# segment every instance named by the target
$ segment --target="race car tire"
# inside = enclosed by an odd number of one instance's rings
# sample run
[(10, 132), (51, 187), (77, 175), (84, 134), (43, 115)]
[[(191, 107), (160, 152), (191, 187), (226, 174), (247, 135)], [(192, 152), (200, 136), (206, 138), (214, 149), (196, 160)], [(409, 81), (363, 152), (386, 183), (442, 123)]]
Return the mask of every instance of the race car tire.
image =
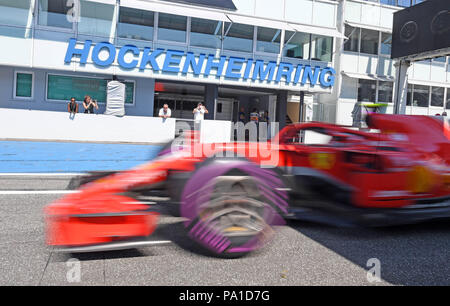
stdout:
[(214, 255), (225, 258), (234, 258), (243, 256), (261, 248), (268, 242), (273, 235), (272, 225), (280, 225), (284, 224), (283, 214), (287, 213), (288, 201), (288, 196), (282, 180), (277, 172), (272, 169), (264, 169), (242, 158), (221, 158), (217, 157), (208, 159), (199, 164), (186, 183), (181, 194), (180, 215), (186, 219), (185, 224), (189, 237), (205, 250)]

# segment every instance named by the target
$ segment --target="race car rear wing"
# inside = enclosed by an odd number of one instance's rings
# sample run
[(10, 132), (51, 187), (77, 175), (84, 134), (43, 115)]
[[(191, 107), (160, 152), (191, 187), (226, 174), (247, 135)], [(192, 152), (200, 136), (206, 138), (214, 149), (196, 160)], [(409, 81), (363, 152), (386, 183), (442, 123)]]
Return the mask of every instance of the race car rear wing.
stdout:
[(437, 155), (444, 159), (450, 166), (450, 126), (448, 120), (444, 120), (429, 116), (409, 115), (390, 115), (373, 113), (367, 116), (366, 122), (369, 128), (379, 129), (381, 133), (389, 135), (392, 140), (404, 141), (414, 146), (416, 150), (426, 153), (432, 153)]

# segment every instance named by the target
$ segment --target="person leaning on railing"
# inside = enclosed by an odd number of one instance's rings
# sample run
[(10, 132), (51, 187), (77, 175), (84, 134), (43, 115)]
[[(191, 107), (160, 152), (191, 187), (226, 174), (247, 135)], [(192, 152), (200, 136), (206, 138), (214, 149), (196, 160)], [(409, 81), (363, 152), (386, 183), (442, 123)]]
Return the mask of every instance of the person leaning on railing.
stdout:
[(159, 117), (165, 119), (170, 118), (171, 116), (171, 110), (168, 106), (168, 104), (164, 104), (163, 106), (164, 107), (160, 109), (159, 113)]
[(68, 112), (72, 114), (78, 113), (78, 103), (76, 103), (76, 99), (73, 97), (72, 97), (69, 102), (67, 108), (68, 106)]

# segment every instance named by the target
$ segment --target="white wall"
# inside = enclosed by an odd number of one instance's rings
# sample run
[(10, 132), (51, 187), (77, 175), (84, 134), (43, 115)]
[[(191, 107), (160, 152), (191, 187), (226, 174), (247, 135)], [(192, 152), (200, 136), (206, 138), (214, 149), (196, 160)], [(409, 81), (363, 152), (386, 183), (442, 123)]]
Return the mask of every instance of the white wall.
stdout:
[[(60, 112), (14, 109), (0, 108), (0, 139), (44, 140), (51, 141), (109, 142), (126, 143), (165, 143), (175, 138), (175, 127), (176, 119), (163, 120), (157, 117), (128, 116), (120, 117), (103, 115), (78, 113), (72, 120), (69, 113)], [(205, 143), (230, 142), (232, 123), (228, 121), (210, 120), (203, 120), (201, 126), (201, 141)]]
[(167, 119), (164, 123), (161, 118), (130, 116), (120, 117), (101, 115), (86, 114), (78, 113), (73, 120), (69, 118), (69, 113), (45, 111), (10, 109), (0, 108), (0, 139), (48, 140), (55, 141), (81, 141), (104, 142), (152, 143), (164, 143), (174, 138), (175, 132), (175, 119)]
[(211, 120), (203, 120), (201, 123), (201, 142), (205, 143), (226, 142), (230, 142), (231, 138), (231, 134), (232, 128), (233, 123), (229, 121)]
[(342, 70), (346, 72), (350, 72), (364, 74), (375, 74), (383, 76), (389, 76), (394, 77), (396, 71), (393, 62), (390, 58), (384, 56), (365, 54), (362, 53), (360, 54), (353, 52), (344, 52), (342, 55)]
[(348, 125), (352, 125), (353, 121), (352, 115), (351, 115), (358, 97), (358, 81), (356, 78), (352, 78), (342, 75), (342, 80), (341, 91), (337, 106), (336, 121), (337, 124)]
[(326, 27), (332, 28), (336, 28), (336, 13), (338, 3), (330, 0), (232, 0), (237, 8), (237, 14), (252, 15), (256, 17), (283, 20), (296, 23)]
[(393, 24), (393, 13), (401, 9), (402, 8), (397, 8), (384, 6), (377, 3), (371, 2), (351, 1), (347, 1), (345, 9), (345, 21), (352, 22), (366, 25), (379, 27), (387, 29), (391, 29)]

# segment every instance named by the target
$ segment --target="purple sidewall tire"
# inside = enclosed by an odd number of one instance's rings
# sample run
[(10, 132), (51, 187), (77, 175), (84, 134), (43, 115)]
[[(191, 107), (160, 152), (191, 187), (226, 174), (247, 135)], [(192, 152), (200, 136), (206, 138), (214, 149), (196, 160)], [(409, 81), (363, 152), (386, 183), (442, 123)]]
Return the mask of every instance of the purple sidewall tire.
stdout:
[(234, 245), (226, 238), (199, 219), (200, 206), (203, 202), (199, 200), (200, 196), (203, 199), (210, 197), (214, 190), (214, 185), (210, 186), (200, 194), (196, 191), (207, 185), (210, 181), (216, 177), (224, 175), (232, 170), (237, 170), (250, 176), (252, 176), (258, 187), (260, 194), (267, 200), (267, 204), (264, 208), (264, 213), (263, 218), (268, 226), (285, 224), (282, 215), (287, 212), (288, 206), (288, 196), (286, 191), (282, 189), (285, 185), (277, 173), (268, 169), (262, 169), (257, 165), (244, 160), (232, 159), (218, 162), (215, 160), (200, 166), (186, 183), (181, 196), (181, 216), (187, 219), (184, 224), (187, 229), (191, 238), (214, 253), (219, 254), (227, 253), (230, 254), (246, 254), (262, 247), (266, 241), (265, 237), (267, 232), (263, 231), (240, 245)]

